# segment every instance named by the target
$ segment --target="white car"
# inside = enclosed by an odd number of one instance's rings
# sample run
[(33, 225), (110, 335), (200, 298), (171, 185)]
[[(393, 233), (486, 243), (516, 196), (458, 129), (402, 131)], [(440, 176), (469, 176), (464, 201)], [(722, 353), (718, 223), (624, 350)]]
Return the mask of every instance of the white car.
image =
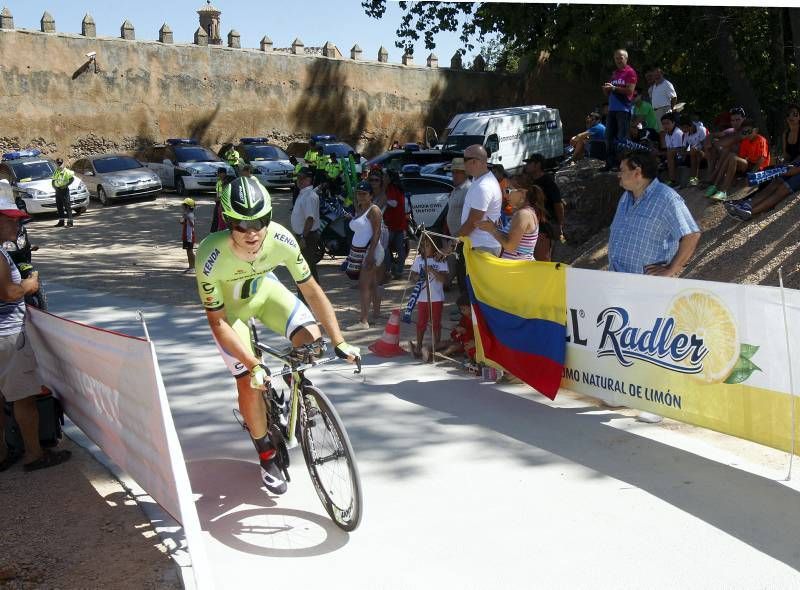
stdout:
[(71, 166), (77, 177), (88, 187), (90, 194), (95, 197), (105, 206), (110, 204), (114, 200), (128, 197), (151, 196), (157, 195), (162, 190), (162, 184), (157, 174), (130, 156), (115, 154), (93, 156), (78, 160)]
[[(38, 149), (4, 153), (0, 162), (0, 179), (6, 180), (13, 188), (15, 195), (21, 197), (25, 203), (27, 211), (31, 215), (56, 212), (55, 189), (52, 185), (52, 176), (56, 169), (56, 164), (48, 158), (42, 157)], [(89, 192), (83, 182), (76, 178), (69, 187), (71, 207), (78, 213), (85, 212), (89, 205)]]
[(199, 145), (192, 139), (168, 139), (165, 144), (156, 144), (145, 150), (143, 155), (144, 165), (158, 175), (164, 188), (173, 188), (179, 195), (184, 196), (193, 191), (213, 192), (216, 186), (217, 172), (220, 168), (224, 168), (229, 175), (235, 175), (233, 168), (227, 164), (209, 149)]
[(245, 162), (251, 166), (252, 173), (265, 187), (276, 188), (291, 188), (294, 182), (294, 166), (290, 163), (288, 154), (278, 146), (268, 143), (267, 139), (262, 137), (248, 137), (240, 139), (240, 144), (235, 148)]

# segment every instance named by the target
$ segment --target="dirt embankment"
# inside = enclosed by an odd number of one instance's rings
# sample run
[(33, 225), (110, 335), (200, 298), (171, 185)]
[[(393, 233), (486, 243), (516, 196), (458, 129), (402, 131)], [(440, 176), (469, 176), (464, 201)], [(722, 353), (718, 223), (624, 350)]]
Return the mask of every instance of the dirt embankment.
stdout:
[[(794, 195), (786, 199), (774, 209), (745, 222), (735, 220), (726, 215), (723, 205), (705, 197), (701, 189), (687, 188), (679, 191), (702, 230), (701, 240), (695, 253), (681, 276), (687, 278), (746, 284), (778, 286), (778, 269), (783, 268), (784, 285), (788, 288), (800, 289), (800, 249), (798, 242), (797, 226), (800, 219), (800, 200)], [(607, 251), (608, 229), (604, 229), (579, 247), (565, 247), (560, 250), (560, 259), (581, 268), (600, 269), (608, 268)], [(739, 185), (738, 189), (732, 194), (732, 198), (744, 197), (756, 189)]]

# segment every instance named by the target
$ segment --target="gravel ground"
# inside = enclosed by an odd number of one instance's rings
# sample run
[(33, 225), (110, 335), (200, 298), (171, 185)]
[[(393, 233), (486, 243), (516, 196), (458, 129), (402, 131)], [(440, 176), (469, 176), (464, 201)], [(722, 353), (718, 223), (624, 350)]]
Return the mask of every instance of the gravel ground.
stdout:
[[(67, 439), (62, 444), (73, 451), (73, 459), (62, 466), (30, 474), (24, 473), (19, 465), (0, 475), (0, 502), (3, 533), (0, 537), (0, 587), (33, 589), (112, 588), (117, 589), (180, 588), (176, 570), (140, 508), (115, 479), (87, 453)], [(154, 302), (198, 308), (194, 278), (182, 273), (187, 261), (179, 241), (180, 199), (170, 193), (153, 200), (135, 201), (104, 208), (95, 203), (87, 213), (76, 218), (74, 229), (53, 228), (54, 218), (38, 218), (29, 225), (32, 242), (41, 246), (34, 259), (43, 279)], [(777, 268), (783, 265), (785, 285), (800, 289), (800, 254), (795, 233), (799, 206), (796, 198), (788, 200), (773, 211), (745, 224), (727, 218), (721, 205), (706, 200), (700, 191), (692, 189), (681, 191), (704, 232), (698, 251), (683, 275), (691, 278), (759, 284), (777, 285)], [(342, 325), (357, 320), (357, 291), (338, 269), (341, 260), (325, 261), (320, 265), (321, 281), (335, 306)], [(605, 268), (607, 230), (579, 248), (557, 244), (556, 258), (587, 268)], [(201, 237), (210, 223), (212, 198), (198, 195), (197, 219)], [(400, 280), (386, 285), (384, 310), (399, 306), (405, 285)], [(276, 220), (288, 226), (289, 194), (284, 192), (273, 192)], [(375, 340), (383, 330), (383, 323), (347, 337), (362, 346)], [(716, 440), (724, 436), (665, 420), (664, 426)], [(411, 336), (412, 326), (402, 325), (403, 341)]]

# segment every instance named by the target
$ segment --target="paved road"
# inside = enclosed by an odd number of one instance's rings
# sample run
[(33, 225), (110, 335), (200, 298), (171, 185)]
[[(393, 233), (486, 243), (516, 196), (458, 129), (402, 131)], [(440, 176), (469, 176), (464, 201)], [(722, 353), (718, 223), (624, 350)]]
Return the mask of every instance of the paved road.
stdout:
[(51, 307), (57, 313), (96, 325), (142, 334), (133, 311), (143, 308), (158, 356), (188, 467), (217, 587), (370, 588), (800, 588), (799, 499), (797, 482), (781, 483), (774, 452), (762, 451), (772, 467), (760, 467), (745, 460), (762, 452), (756, 446), (737, 442), (722, 447), (683, 430), (641, 424), (617, 412), (598, 408), (586, 400), (564, 393), (553, 403), (521, 386), (487, 384), (443, 366), (425, 367), (403, 359), (380, 363), (375, 357), (367, 358), (364, 383), (345, 366), (330, 365), (309, 376), (331, 396), (346, 423), (358, 457), (367, 505), (361, 528), (347, 536), (330, 523), (314, 493), (298, 448), (293, 453), (292, 483), (286, 496), (273, 499), (260, 490), (252, 446), (233, 420), (234, 390), (216, 353), (202, 314), (49, 283)]

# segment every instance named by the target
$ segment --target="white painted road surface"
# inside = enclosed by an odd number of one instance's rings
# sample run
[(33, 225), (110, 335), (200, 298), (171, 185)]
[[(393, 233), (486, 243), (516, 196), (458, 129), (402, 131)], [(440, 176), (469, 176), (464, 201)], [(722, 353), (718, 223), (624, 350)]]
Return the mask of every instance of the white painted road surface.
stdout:
[(553, 403), (524, 386), (487, 384), (447, 365), (423, 366), (404, 358), (387, 360), (365, 357), (365, 383), (344, 363), (326, 365), (308, 376), (331, 397), (346, 425), (358, 460), (366, 501), (361, 528), (347, 535), (331, 523), (314, 492), (299, 449), (292, 450), (292, 481), (286, 496), (272, 497), (259, 487), (259, 472), (252, 444), (233, 418), (234, 385), (215, 349), (202, 311), (150, 304), (49, 283), (51, 311), (67, 318), (142, 336), (135, 311), (142, 308), (157, 354), (186, 460), (217, 588), (427, 589), (618, 588), (800, 588), (800, 499), (797, 476), (785, 483), (787, 458), (776, 452), (719, 435), (701, 436), (697, 430), (647, 425), (566, 392)]

